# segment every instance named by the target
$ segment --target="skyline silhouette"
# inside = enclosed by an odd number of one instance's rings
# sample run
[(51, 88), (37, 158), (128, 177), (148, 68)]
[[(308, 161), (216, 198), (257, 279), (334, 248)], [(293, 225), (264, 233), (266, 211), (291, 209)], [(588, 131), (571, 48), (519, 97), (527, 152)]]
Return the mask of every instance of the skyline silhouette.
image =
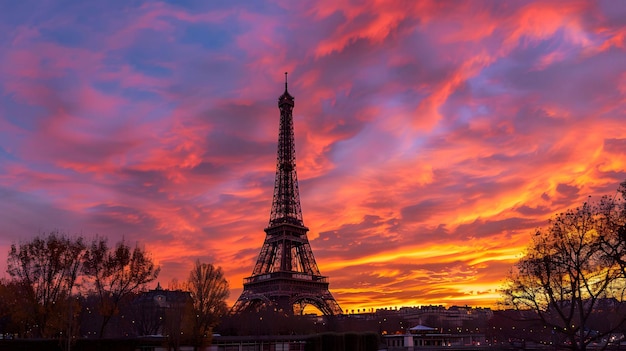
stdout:
[(344, 310), (439, 304), (493, 307), (504, 276), (523, 252), (534, 229), (545, 226), (550, 217), (591, 197), (611, 195), (626, 176), (626, 5), (619, 2), (428, 2), (355, 5), (348, 1), (321, 1), (309, 3), (267, 2), (248, 4), (188, 2), (112, 2), (89, 4), (81, 2), (23, 1), (0, 4), (0, 269), (5, 277), (8, 246), (51, 230), (142, 244), (162, 268), (158, 280), (165, 288), (172, 278), (185, 279), (196, 258), (222, 267), (231, 287), (230, 305), (235, 302), (262, 246), (272, 202), (278, 128), (276, 97), (283, 91), (283, 72), (289, 71), (289, 91), (295, 98), (294, 123), (300, 198), (309, 238), (320, 271), (330, 278), (330, 291)]

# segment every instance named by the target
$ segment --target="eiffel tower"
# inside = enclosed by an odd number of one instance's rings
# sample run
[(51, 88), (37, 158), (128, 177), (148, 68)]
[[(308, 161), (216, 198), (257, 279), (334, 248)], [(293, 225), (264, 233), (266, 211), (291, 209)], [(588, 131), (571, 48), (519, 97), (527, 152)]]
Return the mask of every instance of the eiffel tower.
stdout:
[(278, 99), (278, 106), (280, 110), (280, 121), (276, 173), (273, 200), (268, 227), (264, 229), (266, 237), (251, 276), (244, 279), (243, 291), (230, 313), (238, 313), (246, 311), (259, 311), (265, 308), (271, 308), (290, 314), (302, 314), (306, 305), (312, 305), (325, 315), (334, 315), (341, 314), (342, 310), (328, 289), (329, 284), (328, 277), (321, 275), (315, 260), (306, 234), (309, 229), (304, 225), (300, 202), (295, 160), (295, 146), (292, 111), (294, 106), (294, 97), (290, 95), (287, 89), (287, 73), (285, 73), (285, 91)]

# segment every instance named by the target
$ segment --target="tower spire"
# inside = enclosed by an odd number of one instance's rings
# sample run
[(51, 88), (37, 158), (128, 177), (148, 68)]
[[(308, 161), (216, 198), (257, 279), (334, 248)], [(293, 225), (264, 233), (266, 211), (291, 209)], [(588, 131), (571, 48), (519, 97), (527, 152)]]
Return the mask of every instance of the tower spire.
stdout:
[(282, 223), (290, 223), (304, 226), (303, 222), (296, 171), (296, 164), (295, 143), (292, 112), (294, 105), (294, 97), (290, 95), (287, 89), (287, 72), (285, 72), (285, 92), (279, 97), (278, 104), (280, 112), (280, 118), (279, 135), (277, 155), (277, 164), (273, 198), (269, 227)]

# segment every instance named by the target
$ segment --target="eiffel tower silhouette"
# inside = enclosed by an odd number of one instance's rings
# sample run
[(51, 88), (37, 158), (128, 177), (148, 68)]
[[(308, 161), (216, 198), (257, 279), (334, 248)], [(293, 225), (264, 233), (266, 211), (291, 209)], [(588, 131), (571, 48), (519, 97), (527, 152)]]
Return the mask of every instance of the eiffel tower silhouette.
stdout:
[(295, 153), (295, 143), (292, 112), (294, 105), (294, 97), (290, 95), (287, 89), (287, 73), (285, 73), (285, 91), (278, 99), (278, 106), (280, 110), (280, 121), (276, 173), (273, 200), (268, 227), (264, 229), (266, 237), (251, 276), (244, 279), (243, 291), (231, 310), (231, 314), (247, 311), (257, 311), (270, 308), (290, 314), (301, 314), (307, 305), (312, 305), (325, 315), (334, 315), (341, 314), (342, 310), (328, 289), (329, 284), (328, 277), (322, 276), (316, 263), (306, 234), (309, 229), (304, 226), (296, 172)]

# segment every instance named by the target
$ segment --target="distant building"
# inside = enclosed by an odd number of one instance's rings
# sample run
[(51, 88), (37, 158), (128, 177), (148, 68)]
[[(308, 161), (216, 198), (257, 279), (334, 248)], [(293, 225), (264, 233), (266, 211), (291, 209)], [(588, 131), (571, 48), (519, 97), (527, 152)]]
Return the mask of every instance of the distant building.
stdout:
[(424, 325), (418, 325), (406, 330), (405, 334), (393, 334), (383, 335), (383, 341), (389, 350), (413, 350), (417, 348), (425, 348), (447, 347), (476, 346), (485, 345), (485, 335), (480, 333), (463, 333), (459, 334), (445, 333), (441, 332), (438, 328), (429, 327)]
[(436, 325), (447, 329), (451, 329), (463, 327), (473, 322), (478, 323), (484, 323), (493, 317), (493, 311), (488, 308), (474, 308), (467, 306), (453, 306), (449, 308), (440, 305), (438, 306), (428, 305), (430, 306), (408, 307), (403, 307), (398, 310), (398, 314), (409, 323), (414, 324), (419, 324), (423, 323), (432, 325)]
[(168, 329), (176, 328), (180, 329), (185, 309), (189, 307), (192, 302), (191, 296), (189, 292), (180, 290), (163, 290), (159, 283), (156, 288), (140, 294), (132, 303), (131, 310), (132, 325), (136, 336), (161, 336), (166, 335)]

